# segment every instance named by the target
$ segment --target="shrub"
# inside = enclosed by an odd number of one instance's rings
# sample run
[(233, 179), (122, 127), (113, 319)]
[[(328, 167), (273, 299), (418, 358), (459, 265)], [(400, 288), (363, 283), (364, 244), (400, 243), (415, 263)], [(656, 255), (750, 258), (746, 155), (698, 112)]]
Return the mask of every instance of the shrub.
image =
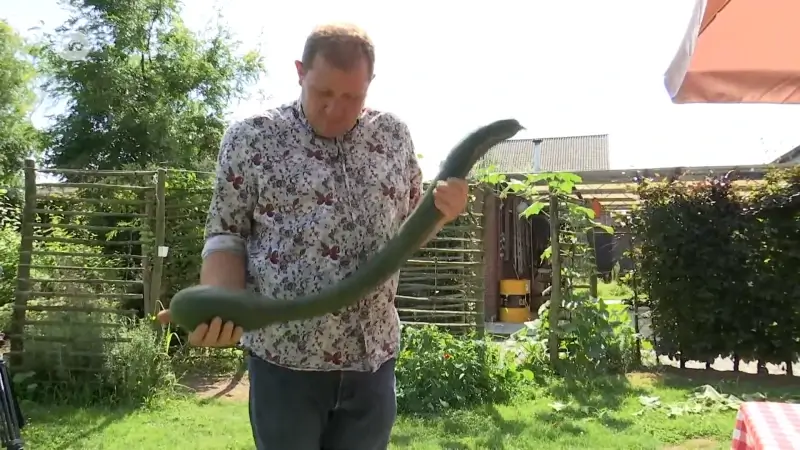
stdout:
[(465, 407), (486, 403), (508, 402), (526, 378), (530, 380), (532, 373), (520, 371), (512, 357), (504, 357), (498, 345), (472, 335), (454, 336), (430, 325), (422, 328), (404, 327), (402, 346), (396, 368), (398, 408), (401, 412), (417, 413), (431, 412), (454, 407)]
[(658, 353), (683, 360), (712, 361), (718, 357), (733, 357), (736, 366), (739, 360), (758, 360), (762, 363), (786, 363), (788, 367), (799, 358), (800, 344), (796, 337), (800, 326), (800, 291), (795, 280), (800, 264), (800, 235), (796, 231), (800, 218), (800, 168), (773, 170), (760, 185), (748, 192), (740, 188), (735, 171), (694, 184), (671, 180), (660, 182), (644, 180), (637, 189), (641, 203), (631, 216), (631, 224), (640, 245), (637, 252), (641, 285), (649, 298)]
[[(17, 267), (19, 259), (20, 236), (19, 231), (19, 199), (6, 189), (0, 187), (0, 305), (4, 305), (13, 301), (16, 284)], [(3, 327), (0, 331), (8, 329)]]
[(168, 353), (168, 341), (162, 338), (162, 334), (154, 329), (153, 325), (147, 321), (137, 320), (122, 332), (120, 336), (129, 340), (125, 342), (121, 342), (106, 346), (105, 371), (103, 379), (104, 388), (108, 389), (113, 388), (114, 399), (120, 402), (131, 402), (136, 403), (149, 400), (155, 396), (168, 393), (174, 387), (176, 380), (172, 370)]
[(570, 321), (562, 321), (557, 331), (560, 341), (560, 355), (558, 367), (551, 368), (547, 354), (547, 341), (550, 330), (549, 321), (549, 303), (545, 303), (539, 310), (539, 318), (527, 324), (526, 328), (515, 334), (514, 338), (522, 342), (524, 366), (538, 374), (550, 372), (554, 369), (563, 375), (574, 376), (587, 379), (599, 375), (624, 373), (636, 363), (635, 349), (636, 335), (626, 312), (610, 310), (602, 299), (594, 301), (579, 296), (564, 305), (564, 309)]
[(13, 302), (16, 284), (17, 268), (19, 257), (19, 249), (20, 237), (18, 231), (8, 228), (0, 228), (0, 305), (4, 305)]
[[(26, 341), (24, 371), (14, 371), (13, 379), (23, 398), (41, 402), (56, 403), (89, 404), (143, 403), (174, 385), (175, 379), (171, 369), (165, 341), (149, 322), (124, 318), (110, 314), (90, 314), (78, 321), (74, 314), (51, 312), (43, 315), (42, 320), (63, 322), (63, 326), (52, 326), (47, 331), (48, 340), (56, 339), (70, 343), (60, 345), (52, 342), (32, 340)], [(119, 327), (99, 326), (116, 323)]]

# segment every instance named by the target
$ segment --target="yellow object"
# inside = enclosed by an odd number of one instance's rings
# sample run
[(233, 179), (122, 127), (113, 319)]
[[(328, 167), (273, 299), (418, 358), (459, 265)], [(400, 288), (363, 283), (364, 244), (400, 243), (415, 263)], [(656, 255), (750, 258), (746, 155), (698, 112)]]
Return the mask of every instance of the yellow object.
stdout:
[(500, 295), (505, 296), (524, 296), (530, 293), (530, 280), (508, 279), (504, 279), (500, 281)]
[(500, 322), (513, 323), (522, 323), (530, 321), (530, 311), (528, 307), (515, 307), (509, 308), (505, 307), (501, 307), (499, 316)]

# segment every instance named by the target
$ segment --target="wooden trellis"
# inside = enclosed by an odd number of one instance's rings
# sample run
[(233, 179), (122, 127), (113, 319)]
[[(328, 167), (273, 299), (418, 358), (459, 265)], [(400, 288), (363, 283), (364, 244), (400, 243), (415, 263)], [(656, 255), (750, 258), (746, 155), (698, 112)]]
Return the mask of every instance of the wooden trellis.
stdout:
[[(61, 374), (66, 377), (75, 372), (96, 372), (103, 369), (103, 359), (108, 351), (107, 346), (125, 340), (119, 332), (137, 312), (148, 314), (153, 312), (149, 289), (158, 287), (159, 276), (151, 274), (151, 266), (159, 268), (159, 258), (154, 258), (158, 246), (163, 245), (164, 235), (163, 221), (157, 219), (156, 212), (163, 210), (163, 190), (158, 185), (162, 171), (133, 172), (129, 171), (37, 170), (33, 160), (27, 160), (25, 166), (25, 198), (16, 295), (13, 307), (10, 335), (11, 344), (10, 355), (14, 370), (27, 370)], [(67, 175), (75, 182), (36, 182), (41, 177), (52, 178)]]
[[(431, 324), (447, 328), (453, 331), (482, 330), (484, 321), (484, 297), (482, 203), (482, 195), (477, 195), (459, 219), (448, 225), (410, 260), (401, 270), (396, 303), (401, 320), (405, 323), (418, 325)], [(474, 185), (472, 191), (473, 195), (477, 193)]]

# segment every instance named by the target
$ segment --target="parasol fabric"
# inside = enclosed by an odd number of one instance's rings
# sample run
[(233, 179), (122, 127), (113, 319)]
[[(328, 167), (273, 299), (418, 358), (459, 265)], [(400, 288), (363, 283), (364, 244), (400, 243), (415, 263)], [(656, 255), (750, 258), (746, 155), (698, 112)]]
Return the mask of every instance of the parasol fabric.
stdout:
[(684, 38), (665, 76), (665, 84), (670, 95), (675, 103), (800, 103), (800, 26), (796, 25), (800, 17), (800, 0), (697, 0)]

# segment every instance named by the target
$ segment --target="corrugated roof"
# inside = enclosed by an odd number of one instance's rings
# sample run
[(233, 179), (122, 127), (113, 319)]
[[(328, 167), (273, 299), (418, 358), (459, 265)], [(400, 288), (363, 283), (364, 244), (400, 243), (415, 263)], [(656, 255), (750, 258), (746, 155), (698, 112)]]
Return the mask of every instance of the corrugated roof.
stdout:
[[(526, 173), (545, 172), (608, 170), (610, 165), (609, 154), (608, 135), (589, 135), (585, 136), (557, 137), (552, 138), (514, 139), (505, 141), (493, 147), (475, 166), (471, 175), (477, 170), (484, 169), (493, 166), (496, 171), (502, 173)], [(538, 170), (536, 166), (535, 147), (539, 140), (541, 153)]]
[(791, 162), (800, 156), (800, 146), (797, 146), (788, 152), (782, 155), (771, 162), (771, 164), (782, 164)]

